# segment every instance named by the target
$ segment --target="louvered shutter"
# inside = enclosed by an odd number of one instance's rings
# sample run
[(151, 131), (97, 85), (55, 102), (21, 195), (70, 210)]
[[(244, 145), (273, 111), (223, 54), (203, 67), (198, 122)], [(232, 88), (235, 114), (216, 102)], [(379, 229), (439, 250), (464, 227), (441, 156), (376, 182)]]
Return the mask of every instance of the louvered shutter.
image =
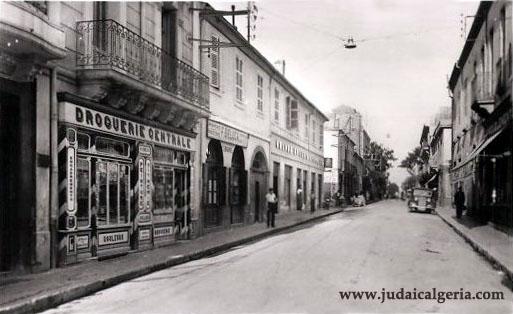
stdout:
[[(220, 68), (219, 59), (219, 47), (217, 46), (217, 47), (213, 47), (210, 52), (211, 70), (211, 75), (210, 79), (211, 85), (217, 88), (219, 88), (219, 66)], [(216, 45), (214, 44), (219, 42), (219, 38), (215, 36), (212, 36), (211, 39), (214, 46), (216, 46)]]

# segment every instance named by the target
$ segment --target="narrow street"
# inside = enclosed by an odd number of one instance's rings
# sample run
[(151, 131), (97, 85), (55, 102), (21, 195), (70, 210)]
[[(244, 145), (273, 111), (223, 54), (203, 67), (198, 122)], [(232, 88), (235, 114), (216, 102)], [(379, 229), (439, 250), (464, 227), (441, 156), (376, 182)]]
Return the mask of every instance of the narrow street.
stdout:
[[(513, 313), (513, 306), (511, 288), (506, 287), (502, 274), (495, 270), (436, 215), (408, 213), (404, 201), (388, 200), (358, 208), (349, 208), (344, 212), (316, 224), (312, 224), (249, 245), (236, 248), (226, 253), (174, 267), (139, 278), (61, 306), (45, 313), (309, 313), (379, 312), (398, 313)], [(442, 303), (432, 300), (387, 300), (382, 303), (377, 300), (342, 300), (339, 291), (380, 291), (384, 288), (388, 291), (396, 291), (402, 288), (406, 291), (427, 291), (435, 288), (439, 291), (499, 291), (504, 293), (504, 300), (446, 300)]]

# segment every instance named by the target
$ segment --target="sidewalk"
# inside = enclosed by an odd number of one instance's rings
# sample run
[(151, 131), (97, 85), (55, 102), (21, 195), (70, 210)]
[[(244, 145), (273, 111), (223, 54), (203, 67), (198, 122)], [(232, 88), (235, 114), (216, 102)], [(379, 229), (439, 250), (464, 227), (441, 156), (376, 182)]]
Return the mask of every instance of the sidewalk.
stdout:
[(120, 257), (102, 261), (94, 260), (67, 267), (54, 269), (43, 273), (0, 278), (0, 313), (17, 313), (36, 312), (51, 308), (74, 299), (85, 296), (120, 283), (152, 272), (224, 251), (242, 244), (257, 240), (302, 224), (341, 212), (341, 207), (328, 210), (321, 209), (312, 214), (307, 211), (285, 213), (276, 215), (276, 228), (272, 229), (266, 227), (266, 223), (258, 223), (251, 225), (237, 227), (207, 234), (197, 239), (186, 241), (180, 241), (170, 246), (142, 252), (133, 253)]
[(509, 279), (513, 281), (513, 237), (502, 232), (487, 224), (480, 224), (474, 221), (469, 217), (465, 215), (460, 219), (456, 218), (454, 209), (450, 208), (437, 208), (436, 210), (438, 215), (471, 245), (474, 249), (480, 253), (492, 263), (505, 272)]

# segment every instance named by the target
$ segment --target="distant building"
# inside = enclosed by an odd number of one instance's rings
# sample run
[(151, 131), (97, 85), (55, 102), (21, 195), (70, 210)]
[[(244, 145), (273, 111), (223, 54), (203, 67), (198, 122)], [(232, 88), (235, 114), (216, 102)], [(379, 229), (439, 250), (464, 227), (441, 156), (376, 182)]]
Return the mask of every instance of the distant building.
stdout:
[(366, 161), (368, 152), (370, 151), (370, 138), (363, 127), (362, 119), (362, 115), (352, 107), (344, 105), (334, 108), (328, 116), (330, 120), (326, 123), (324, 128), (325, 150), (325, 156), (333, 158), (333, 168), (325, 170), (325, 182), (326, 191), (331, 191), (331, 194), (339, 192), (347, 196), (361, 192), (363, 188), (371, 185), (366, 177), (369, 173), (369, 165)]
[(433, 131), (430, 137), (430, 158), (429, 163), (431, 168), (435, 169), (435, 175), (430, 179), (433, 183), (433, 187), (437, 187), (438, 206), (450, 206), (452, 198), (452, 190), (450, 182), (451, 145), (451, 107), (442, 107), (438, 113), (435, 116), (433, 123)]
[(463, 49), (450, 77), (449, 86), (453, 96), (452, 103), (452, 153), (451, 180), (454, 190), (459, 186), (463, 187), (469, 214), (483, 221), (489, 221), (497, 225), (513, 227), (513, 201), (512, 122), (512, 101), (511, 97), (512, 81), (512, 1), (484, 1), (480, 3)]

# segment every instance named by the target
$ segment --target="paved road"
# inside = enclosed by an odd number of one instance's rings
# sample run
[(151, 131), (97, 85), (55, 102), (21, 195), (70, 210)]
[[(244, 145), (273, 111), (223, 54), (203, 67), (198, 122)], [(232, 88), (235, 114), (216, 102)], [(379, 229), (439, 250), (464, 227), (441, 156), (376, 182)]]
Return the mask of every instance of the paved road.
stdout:
[[(45, 313), (337, 313), (420, 313), (513, 313), (512, 291), (504, 283), (503, 276), (472, 250), (469, 246), (435, 215), (407, 213), (402, 201), (385, 201), (362, 208), (348, 210), (323, 221), (206, 259), (195, 261), (139, 278), (61, 306)], [(450, 300), (440, 303), (434, 300), (387, 300), (383, 303), (377, 300), (342, 300), (338, 292), (354, 290), (376, 290), (380, 296), (383, 287), (389, 291), (397, 291), (401, 288), (411, 291), (437, 290), (458, 291), (462, 288), (473, 293), (479, 291), (498, 291), (503, 293), (505, 300), (468, 301)]]

